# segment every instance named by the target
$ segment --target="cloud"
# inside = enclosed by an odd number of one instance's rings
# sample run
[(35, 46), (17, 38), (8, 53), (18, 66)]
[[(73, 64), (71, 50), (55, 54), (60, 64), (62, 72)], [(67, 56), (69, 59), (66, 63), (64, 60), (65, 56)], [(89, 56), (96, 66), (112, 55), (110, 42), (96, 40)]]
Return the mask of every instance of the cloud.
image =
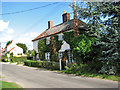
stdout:
[(0, 31), (3, 31), (8, 28), (9, 22), (10, 21), (6, 22), (2, 21), (4, 20), (0, 20)]
[(35, 32), (30, 32), (20, 35), (20, 37), (19, 37), (14, 41), (17, 43), (23, 43), (27, 45), (28, 49), (32, 50), (33, 46), (33, 44), (32, 40), (40, 34), (41, 33)]
[(1, 34), (0, 35), (0, 42), (8, 42), (8, 41), (13, 39), (13, 35), (11, 33), (11, 35), (5, 32)]
[(33, 46), (33, 44), (32, 40), (40, 34), (40, 32), (33, 32), (21, 33), (21, 34), (15, 31), (14, 30), (14, 29), (9, 27), (9, 23), (11, 22), (7, 21), (9, 22), (5, 22), (2, 20), (0, 20), (0, 42), (2, 42), (2, 47), (5, 47), (6, 43), (7, 42), (11, 40), (13, 40), (15, 44), (16, 43), (23, 43), (27, 45), (28, 49), (32, 50)]
[(14, 29), (10, 28), (7, 28), (9, 29), (5, 32), (8, 34), (13, 34), (14, 33)]
[(2, 47), (5, 47), (6, 43), (7, 42), (11, 40), (13, 40), (14, 36), (14, 29), (10, 28), (9, 25), (10, 22), (9, 21), (7, 22), (2, 21), (4, 20), (0, 20), (0, 42), (2, 42)]

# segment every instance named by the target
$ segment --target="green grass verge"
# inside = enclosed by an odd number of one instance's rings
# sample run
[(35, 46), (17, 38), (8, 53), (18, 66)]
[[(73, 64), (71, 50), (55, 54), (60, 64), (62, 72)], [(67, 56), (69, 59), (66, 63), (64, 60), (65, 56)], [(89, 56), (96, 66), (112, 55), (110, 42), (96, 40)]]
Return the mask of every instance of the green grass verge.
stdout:
[(0, 86), (2, 86), (1, 88), (22, 88), (22, 87), (14, 83), (2, 81), (0, 81), (0, 85), (1, 84)]
[[(119, 76), (111, 75), (102, 74), (98, 74), (84, 73), (75, 73), (74, 75), (78, 76), (91, 77), (97, 78), (110, 80), (115, 81), (119, 81), (120, 83), (120, 77)], [(74, 74), (72, 72), (70, 73), (71, 72), (66, 72), (66, 70), (62, 70), (64, 71), (61, 71), (61, 73)]]

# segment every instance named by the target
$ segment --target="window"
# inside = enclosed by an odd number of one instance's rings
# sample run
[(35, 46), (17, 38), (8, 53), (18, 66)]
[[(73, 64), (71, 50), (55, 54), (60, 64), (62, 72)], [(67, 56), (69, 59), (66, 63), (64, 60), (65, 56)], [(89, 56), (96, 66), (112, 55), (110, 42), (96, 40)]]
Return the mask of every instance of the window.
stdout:
[(47, 37), (46, 40), (46, 44), (50, 44), (50, 37)]
[(50, 53), (48, 52), (46, 53), (45, 54), (45, 58), (46, 60), (50, 60)]
[(59, 59), (62, 59), (63, 55), (64, 52), (60, 52), (58, 53)]
[(69, 63), (72, 63), (73, 61), (73, 56), (70, 50), (68, 50), (68, 53)]
[(63, 40), (63, 35), (61, 34), (60, 33), (58, 41), (59, 40)]

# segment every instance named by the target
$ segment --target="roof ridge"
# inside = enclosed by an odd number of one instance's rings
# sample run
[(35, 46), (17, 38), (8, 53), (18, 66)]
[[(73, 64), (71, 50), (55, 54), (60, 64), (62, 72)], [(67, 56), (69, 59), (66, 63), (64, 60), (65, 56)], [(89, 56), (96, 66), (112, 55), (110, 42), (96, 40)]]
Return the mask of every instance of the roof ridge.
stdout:
[[(63, 31), (64, 32), (65, 31), (73, 28), (73, 23), (70, 22), (74, 20), (75, 19), (72, 19), (66, 22), (62, 23), (61, 23), (52, 27), (53, 28), (47, 29), (44, 31), (42, 32), (44, 33), (42, 33), (34, 39), (31, 41), (35, 41), (44, 37), (50, 36), (51, 35), (56, 34)], [(81, 23), (85, 24), (86, 23), (78, 19), (76, 20), (78, 20), (78, 24), (81, 25)], [(61, 25), (62, 29), (57, 26), (60, 26)], [(51, 33), (50, 31), (51, 29)], [(67, 24), (69, 25), (66, 25)], [(65, 26), (62, 26), (63, 25)], [(56, 28), (57, 27), (59, 28)], [(59, 29), (59, 30), (58, 31), (58, 29)], [(56, 31), (55, 32), (55, 30), (56, 30)]]

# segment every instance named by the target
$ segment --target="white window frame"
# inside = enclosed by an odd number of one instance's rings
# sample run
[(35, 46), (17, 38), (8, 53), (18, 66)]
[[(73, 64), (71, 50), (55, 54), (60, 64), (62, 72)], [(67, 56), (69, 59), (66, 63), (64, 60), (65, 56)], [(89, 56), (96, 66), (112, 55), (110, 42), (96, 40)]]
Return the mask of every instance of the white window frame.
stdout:
[(63, 34), (59, 34), (58, 37), (59, 35), (58, 40), (63, 40)]
[(50, 61), (50, 52), (46, 52), (45, 55), (45, 59), (48, 61)]
[(46, 39), (46, 43), (47, 45), (50, 44), (50, 37), (47, 37)]

